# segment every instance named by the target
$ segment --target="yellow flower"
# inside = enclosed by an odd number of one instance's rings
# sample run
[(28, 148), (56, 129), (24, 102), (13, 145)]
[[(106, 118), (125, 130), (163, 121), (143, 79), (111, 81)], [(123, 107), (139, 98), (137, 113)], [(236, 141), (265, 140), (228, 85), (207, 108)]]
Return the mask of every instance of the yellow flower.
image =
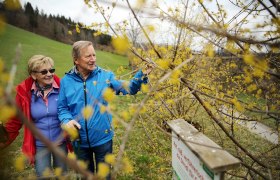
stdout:
[(149, 91), (149, 86), (146, 84), (141, 84), (141, 91), (145, 93), (148, 93)]
[(124, 67), (123, 66), (119, 66), (117, 70), (117, 74), (120, 74), (124, 72)]
[(98, 32), (93, 33), (94, 38), (95, 37), (101, 35), (103, 33), (100, 31), (96, 31)]
[(257, 92), (257, 94), (261, 95), (262, 93), (262, 89), (259, 89)]
[(152, 25), (148, 25), (147, 27), (147, 31), (152, 32), (156, 31), (155, 30), (155, 27)]
[(255, 91), (257, 88), (256, 84), (252, 84), (248, 86), (247, 90), (250, 92)]
[(257, 61), (257, 65), (256, 66), (261, 69), (266, 70), (270, 67), (268, 67), (268, 63), (269, 61), (264, 59), (263, 60), (259, 60)]
[(178, 77), (177, 79), (171, 78), (171, 80), (170, 78), (168, 82), (173, 85), (178, 85), (180, 83), (180, 79)]
[(244, 78), (244, 82), (247, 84), (251, 83), (253, 81), (251, 77), (249, 76), (247, 76)]
[(129, 113), (127, 111), (123, 111), (122, 113), (121, 111), (121, 116), (124, 120), (128, 120), (129, 118)]
[(169, 99), (165, 102), (168, 104), (174, 104), (174, 100), (173, 99)]
[(106, 112), (106, 106), (102, 105), (101, 104), (100, 109), (101, 114), (104, 114), (102, 113)]
[(110, 164), (114, 165), (116, 161), (115, 156), (114, 154), (107, 154), (105, 157), (105, 162)]
[(54, 169), (54, 174), (57, 176), (61, 176), (62, 174), (62, 168), (60, 167), (58, 167)]
[(91, 105), (88, 105), (82, 109), (82, 114), (85, 119), (86, 120), (90, 119), (93, 114), (94, 111)]
[(98, 81), (93, 81), (93, 85), (96, 86), (97, 82)]
[(254, 60), (254, 56), (251, 54), (246, 54), (244, 55), (243, 56), (244, 62), (249, 65), (254, 65), (255, 64)]
[(211, 110), (211, 104), (209, 102), (205, 101), (204, 104), (206, 108)]
[(87, 169), (87, 163), (83, 162), (85, 161), (79, 160), (78, 159), (77, 163), (79, 167), (83, 169)]
[(23, 171), (25, 166), (26, 157), (22, 154), (17, 158), (16, 159), (14, 165), (17, 171)]
[(76, 156), (74, 152), (69, 152), (67, 156), (68, 156), (69, 159), (73, 159), (74, 161), (76, 158)]
[(237, 99), (236, 96), (235, 98), (231, 100), (231, 101), (239, 112), (243, 112), (244, 110), (244, 108), (241, 104)]
[(260, 70), (262, 69), (255, 68), (253, 72), (253, 76), (262, 78), (265, 74), (264, 71)]
[(230, 68), (236, 68), (238, 66), (234, 63), (230, 63)]
[(8, 73), (2, 72), (1, 71), (0, 77), (0, 81), (7, 83), (9, 81), (10, 77)]
[(109, 174), (110, 170), (109, 165), (105, 163), (98, 163), (98, 170), (97, 174), (100, 178), (104, 178)]
[(16, 115), (17, 112), (16, 108), (8, 105), (5, 105), (0, 108), (1, 120), (2, 122), (6, 122), (8, 120), (12, 117)]
[(177, 69), (178, 70), (174, 70), (171, 75), (171, 78), (176, 79), (178, 79), (180, 77), (181, 73), (181, 71)]
[(78, 138), (79, 134), (78, 135), (78, 130), (77, 129), (73, 127), (73, 128), (68, 127), (67, 125), (63, 125), (62, 127), (63, 131), (64, 129), (70, 137), (71, 140), (74, 140)]
[(147, 0), (137, 0), (136, 8), (140, 9), (141, 8), (144, 6)]
[(104, 92), (103, 91), (103, 96), (106, 101), (109, 102), (110, 102), (115, 99), (115, 95), (114, 91), (110, 88), (106, 88)]
[(79, 33), (80, 33), (80, 29), (78, 24), (76, 24), (76, 32)]
[(121, 37), (117, 37), (112, 39), (112, 44), (114, 48), (118, 53), (123, 54), (127, 52), (130, 46), (130, 44), (128, 38), (125, 36)]
[(43, 173), (43, 177), (47, 177), (51, 175), (51, 171), (49, 167), (45, 168), (47, 169), (44, 169)]
[(70, 35), (72, 35), (72, 31), (69, 30), (68, 33)]
[(5, 8), (9, 10), (17, 10), (21, 8), (21, 4), (19, 0), (6, 0), (4, 6), (5, 4)]
[(167, 60), (163, 60), (161, 59), (157, 61), (158, 66), (162, 68), (163, 69), (168, 69), (169, 67), (169, 62)]
[(140, 111), (141, 114), (145, 113), (147, 110), (145, 106), (143, 106)]
[(165, 95), (161, 92), (157, 92), (155, 95), (155, 98), (158, 99), (165, 97), (163, 96)]
[(207, 55), (210, 57), (214, 57), (215, 55), (215, 53), (213, 49), (208, 49), (207, 51)]
[(135, 104), (131, 104), (129, 107), (129, 112), (130, 114), (134, 114), (136, 111), (137, 106)]
[(124, 157), (122, 161), (123, 165), (123, 169), (125, 173), (132, 173), (133, 171), (133, 167), (130, 162), (128, 158), (125, 157), (125, 159)]
[(119, 120), (115, 118), (112, 119), (113, 127), (116, 128), (119, 126)]

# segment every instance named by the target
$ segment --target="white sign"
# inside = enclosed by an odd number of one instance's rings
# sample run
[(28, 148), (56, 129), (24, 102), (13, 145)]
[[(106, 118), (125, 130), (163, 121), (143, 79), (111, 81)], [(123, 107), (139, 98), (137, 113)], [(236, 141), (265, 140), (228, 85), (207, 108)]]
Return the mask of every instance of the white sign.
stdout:
[(175, 172), (176, 176), (177, 177), (173, 177), (174, 179), (187, 180), (219, 180), (221, 177), (221, 173), (214, 173), (205, 165), (200, 160), (181, 140), (177, 138), (177, 136), (173, 131), (172, 133), (172, 166)]

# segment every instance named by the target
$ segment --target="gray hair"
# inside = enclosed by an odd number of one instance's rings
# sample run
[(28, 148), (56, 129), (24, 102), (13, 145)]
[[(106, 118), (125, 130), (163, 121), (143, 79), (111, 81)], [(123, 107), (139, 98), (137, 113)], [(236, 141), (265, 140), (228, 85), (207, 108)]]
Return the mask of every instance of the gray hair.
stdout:
[(80, 52), (82, 48), (83, 49), (86, 47), (91, 46), (89, 45), (93, 46), (93, 43), (90, 41), (79, 41), (75, 42), (72, 46), (72, 54), (73, 62), (79, 58), (80, 58), (80, 54), (81, 56)]
[(54, 66), (54, 62), (52, 58), (42, 55), (35, 55), (31, 57), (28, 62), (28, 72), (30, 76), (33, 71), (38, 71), (40, 67), (41, 67), (45, 64), (49, 64), (53, 67)]

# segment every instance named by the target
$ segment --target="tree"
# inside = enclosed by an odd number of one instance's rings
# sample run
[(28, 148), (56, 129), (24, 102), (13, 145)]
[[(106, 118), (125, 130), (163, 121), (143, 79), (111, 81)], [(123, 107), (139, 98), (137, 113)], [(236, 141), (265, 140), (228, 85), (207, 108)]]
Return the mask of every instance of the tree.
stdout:
[(38, 8), (36, 8), (35, 12), (31, 4), (32, 3), (27, 2), (25, 5), (25, 12), (29, 18), (29, 23), (32, 30), (33, 32), (34, 30), (34, 29), (38, 27), (38, 22), (37, 18), (39, 13)]
[(111, 43), (111, 39), (112, 39), (110, 35), (105, 34), (101, 34), (99, 37), (99, 39), (98, 43), (102, 45), (107, 45), (107, 46)]
[[(141, 109), (145, 103), (145, 113), (138, 116), (134, 112), (122, 140), (117, 160), (120, 164), (131, 127), (137, 122), (137, 119), (141, 117), (142, 122), (152, 122), (167, 130), (166, 121), (179, 118), (188, 120), (201, 127), (202, 131), (231, 152), (242, 161), (242, 167), (234, 172), (229, 172), (229, 176), (245, 178), (267, 179), (267, 177), (279, 177), (279, 146), (275, 141), (270, 143), (264, 140), (259, 144), (255, 138), (249, 142), (245, 140), (253, 136), (236, 123), (241, 120), (246, 122), (253, 121), (264, 123), (271, 122), (271, 129), (279, 135), (279, 117), (280, 97), (278, 91), (280, 78), (279, 53), (280, 36), (279, 9), (278, 1), (234, 1), (212, 2), (204, 1), (189, 1), (170, 4), (166, 1), (162, 3), (156, 2), (150, 6), (145, 0), (133, 7), (128, 0), (126, 5), (113, 3), (111, 7), (107, 9), (97, 2), (85, 2), (90, 7), (94, 6), (103, 15), (105, 23), (104, 28), (114, 32), (113, 43), (116, 39), (116, 46), (123, 46), (130, 43), (129, 49), (134, 55), (133, 59), (143, 62), (137, 65), (141, 67), (148, 63), (152, 63), (157, 67), (155, 72), (150, 77), (150, 84), (145, 97), (136, 109)], [(135, 42), (128, 42), (124, 39), (127, 25), (116, 25), (109, 23), (113, 10), (118, 6), (129, 9), (134, 19), (145, 38), (146, 46), (134, 47)], [(155, 26), (147, 26), (143, 23), (146, 17), (153, 17), (161, 22), (162, 27), (167, 22), (169, 26), (169, 37), (174, 37), (172, 45), (156, 44), (153, 38), (157, 32)], [(199, 15), (189, 16), (198, 8), (202, 18), (195, 18)], [(229, 6), (239, 9), (235, 12), (229, 12)], [(247, 146), (250, 142), (254, 144), (255, 150)], [(117, 164), (114, 168), (114, 173), (120, 169)], [(252, 21), (257, 22), (254, 27), (250, 24)], [(194, 43), (199, 49), (192, 49)], [(148, 134), (152, 137), (154, 129)], [(218, 48), (222, 55), (217, 55)], [(165, 35), (161, 40), (167, 39)], [(204, 121), (198, 117), (203, 117)]]

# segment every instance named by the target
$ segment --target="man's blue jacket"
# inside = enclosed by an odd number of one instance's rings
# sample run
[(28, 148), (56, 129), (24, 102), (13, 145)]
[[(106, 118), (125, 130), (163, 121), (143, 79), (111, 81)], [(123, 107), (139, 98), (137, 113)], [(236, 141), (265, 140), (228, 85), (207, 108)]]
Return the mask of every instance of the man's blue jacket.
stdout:
[[(106, 88), (112, 88), (118, 95), (121, 91), (122, 94), (136, 94), (140, 89), (142, 83), (146, 84), (148, 80), (143, 74), (141, 70), (136, 73), (134, 77), (130, 81), (127, 91), (123, 85), (123, 81), (115, 79), (114, 74), (99, 67), (92, 71), (86, 80), (83, 80), (81, 76), (74, 71), (75, 67), (67, 73), (61, 80), (60, 86), (60, 90), (58, 102), (58, 116), (60, 121), (64, 124), (74, 119), (81, 125), (81, 129), (79, 130), (80, 138), (80, 147), (93, 147), (101, 145), (109, 141), (113, 138), (113, 130), (111, 125), (112, 119), (112, 115), (108, 112), (100, 113), (100, 105), (108, 106), (108, 102), (105, 101), (103, 97), (103, 93)], [(86, 121), (82, 116), (82, 112), (83, 108), (88, 105), (92, 105), (94, 112), (90, 119)], [(78, 146), (75, 142), (73, 146)]]

